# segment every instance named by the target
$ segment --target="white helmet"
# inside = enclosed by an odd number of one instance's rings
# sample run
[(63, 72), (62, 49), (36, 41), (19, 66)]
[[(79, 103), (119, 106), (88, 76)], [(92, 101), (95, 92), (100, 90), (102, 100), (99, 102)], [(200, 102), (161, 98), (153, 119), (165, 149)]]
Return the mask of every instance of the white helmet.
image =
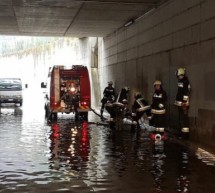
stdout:
[(131, 89), (127, 86), (126, 86), (123, 88), (127, 91), (129, 91)]
[(137, 98), (141, 98), (142, 96), (143, 95), (139, 92), (136, 92), (135, 95), (136, 100)]
[(178, 68), (177, 72), (176, 73), (177, 76), (184, 75), (185, 75), (185, 68)]
[(163, 83), (159, 80), (156, 80), (153, 85), (155, 86), (156, 85), (161, 85)]

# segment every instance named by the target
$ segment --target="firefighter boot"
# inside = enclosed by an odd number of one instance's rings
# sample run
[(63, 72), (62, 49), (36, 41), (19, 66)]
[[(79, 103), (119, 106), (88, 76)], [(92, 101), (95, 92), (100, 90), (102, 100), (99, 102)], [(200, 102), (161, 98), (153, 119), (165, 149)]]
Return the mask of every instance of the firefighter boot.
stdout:
[(181, 129), (181, 135), (182, 139), (189, 140), (189, 128), (187, 127), (185, 127)]

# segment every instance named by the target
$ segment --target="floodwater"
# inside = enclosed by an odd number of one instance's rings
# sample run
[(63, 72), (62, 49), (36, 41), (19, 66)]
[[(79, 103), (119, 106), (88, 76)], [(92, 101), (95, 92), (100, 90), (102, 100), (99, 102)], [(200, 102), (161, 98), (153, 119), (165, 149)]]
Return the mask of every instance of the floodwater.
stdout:
[[(215, 192), (215, 160), (212, 154), (205, 152), (200, 149), (194, 149), (187, 146), (171, 137), (163, 144), (156, 145), (149, 139), (149, 133), (143, 129), (137, 132), (131, 132), (128, 126), (121, 131), (113, 131), (108, 126), (91, 123), (98, 120), (91, 112), (90, 117), (91, 124), (83, 123), (74, 123), (72, 115), (59, 115), (58, 122), (48, 124), (44, 118), (43, 97), (42, 92), (36, 95), (29, 91), (25, 91), (24, 103), (22, 108), (18, 107), (5, 106), (1, 109), (0, 122), (0, 192), (9, 193), (15, 192), (26, 193), (52, 193), (56, 192), (81, 193), (97, 192), (108, 193), (209, 193)], [(35, 100), (32, 105), (32, 98)]]

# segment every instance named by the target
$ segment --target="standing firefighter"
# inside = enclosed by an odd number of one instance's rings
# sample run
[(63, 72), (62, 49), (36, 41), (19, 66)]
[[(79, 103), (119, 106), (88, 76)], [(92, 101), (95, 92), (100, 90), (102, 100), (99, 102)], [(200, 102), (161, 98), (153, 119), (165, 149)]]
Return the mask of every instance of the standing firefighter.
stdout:
[(190, 84), (188, 79), (185, 74), (185, 68), (179, 68), (176, 73), (178, 80), (178, 89), (176, 97), (175, 105), (178, 106), (179, 116), (179, 122), (180, 132), (182, 136), (187, 136), (188, 138), (189, 130), (189, 121), (188, 116), (189, 102), (190, 88)]
[(103, 97), (101, 101), (102, 104), (101, 109), (101, 117), (102, 121), (104, 120), (103, 116), (104, 108), (105, 108), (105, 104), (108, 102), (113, 102), (115, 98), (115, 90), (113, 86), (113, 82), (111, 81), (109, 81), (108, 84), (108, 86), (104, 89), (103, 93)]
[(164, 129), (166, 125), (166, 104), (167, 96), (165, 91), (163, 90), (161, 81), (160, 80), (156, 80), (154, 83), (154, 88), (155, 90), (153, 95), (151, 108), (151, 112), (153, 116), (152, 115), (152, 120), (153, 126), (157, 127), (156, 128), (156, 131), (160, 132), (164, 132)]

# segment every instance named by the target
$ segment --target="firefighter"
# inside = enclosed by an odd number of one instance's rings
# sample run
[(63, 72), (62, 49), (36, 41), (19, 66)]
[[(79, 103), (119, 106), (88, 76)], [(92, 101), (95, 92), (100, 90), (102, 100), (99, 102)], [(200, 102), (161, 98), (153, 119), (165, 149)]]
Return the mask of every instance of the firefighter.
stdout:
[(167, 95), (165, 91), (163, 90), (162, 83), (160, 80), (156, 80), (153, 85), (154, 85), (154, 91), (152, 99), (151, 109), (152, 117), (152, 122), (153, 126), (155, 126), (157, 132), (164, 132), (164, 129), (166, 125), (166, 105)]
[(130, 88), (126, 86), (122, 88), (117, 98), (117, 101), (115, 102), (123, 103), (121, 104), (127, 103), (128, 97), (128, 96), (130, 89)]
[(140, 92), (136, 92), (138, 93), (135, 93), (135, 97), (133, 98), (135, 98), (134, 102), (132, 106), (132, 123), (131, 127), (132, 129), (136, 127), (137, 125), (137, 128), (140, 128), (139, 122), (138, 122), (140, 118), (144, 115), (145, 112), (149, 120), (151, 119), (151, 111), (150, 106), (146, 100), (145, 100)]
[(101, 114), (101, 118), (102, 122), (104, 120), (103, 115), (104, 110), (105, 106), (105, 105), (109, 100), (109, 102), (113, 102), (115, 98), (115, 88), (113, 87), (113, 83), (114, 82), (110, 81), (109, 80), (108, 85), (104, 90), (103, 93), (103, 97), (101, 101), (102, 104), (100, 112)]
[[(115, 103), (114, 101), (112, 109), (114, 112), (111, 117), (115, 123), (115, 126), (116, 130), (122, 130), (124, 128), (123, 121), (124, 118), (126, 114), (129, 110), (128, 109), (128, 101), (129, 87), (126, 86), (122, 88), (117, 97)], [(107, 107), (106, 105), (106, 110), (108, 110)], [(111, 113), (110, 114), (111, 116)]]
[(178, 81), (178, 88), (175, 103), (176, 106), (178, 106), (179, 118), (179, 122), (180, 132), (182, 137), (184, 136), (188, 137), (189, 133), (189, 121), (188, 116), (189, 104), (190, 86), (189, 80), (185, 74), (185, 68), (178, 68), (176, 74)]

